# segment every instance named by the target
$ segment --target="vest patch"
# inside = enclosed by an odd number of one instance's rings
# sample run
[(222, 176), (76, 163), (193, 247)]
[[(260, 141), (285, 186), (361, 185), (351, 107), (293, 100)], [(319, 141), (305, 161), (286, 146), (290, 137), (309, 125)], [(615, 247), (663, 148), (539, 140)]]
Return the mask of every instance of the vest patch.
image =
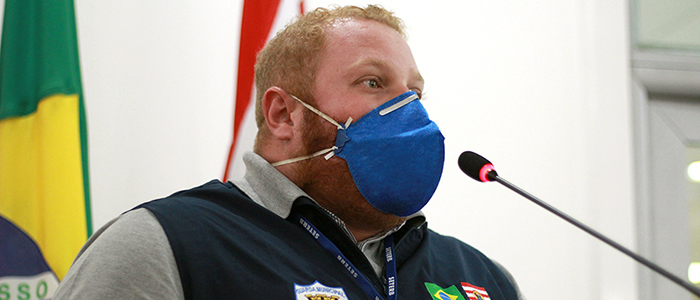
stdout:
[(475, 286), (466, 282), (462, 282), (461, 284), (465, 292), (470, 300), (490, 300), (490, 298), (488, 294), (485, 289), (486, 288)]
[(442, 288), (436, 284), (425, 282), (426, 289), (427, 289), (429, 294), (431, 295), (433, 300), (465, 300), (461, 293), (459, 291), (454, 285), (447, 288)]
[(348, 300), (348, 298), (344, 291), (341, 287), (329, 287), (322, 284), (316, 281), (310, 285), (299, 285), (295, 283), (295, 292), (297, 300)]

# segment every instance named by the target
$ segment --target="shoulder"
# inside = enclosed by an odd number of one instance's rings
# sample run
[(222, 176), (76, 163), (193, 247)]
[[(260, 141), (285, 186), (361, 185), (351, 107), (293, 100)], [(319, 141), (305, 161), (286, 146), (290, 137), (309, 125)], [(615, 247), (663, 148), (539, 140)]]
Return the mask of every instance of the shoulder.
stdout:
[(493, 273), (498, 276), (503, 275), (498, 266), (492, 260), (479, 250), (472, 246), (456, 238), (450, 236), (442, 235), (432, 230), (427, 229), (428, 247), (430, 253), (435, 259), (444, 263), (451, 262), (453, 263), (458, 262), (466, 267), (473, 268), (478, 267)]
[[(145, 208), (153, 214), (165, 233), (173, 247), (178, 243), (186, 240), (192, 242), (203, 239), (214, 232), (219, 232), (227, 228), (223, 234), (229, 234), (229, 231), (237, 228), (246, 227), (253, 230), (266, 224), (275, 221), (283, 220), (277, 215), (254, 201), (230, 182), (225, 183), (215, 180), (204, 185), (191, 189), (179, 192), (167, 197), (142, 204), (137, 208)], [(204, 235), (192, 235), (196, 232), (200, 232)], [(181, 236), (186, 239), (175, 238)]]
[(232, 211), (238, 211), (241, 207), (250, 206), (261, 208), (261, 206), (254, 202), (243, 192), (230, 182), (223, 183), (217, 180), (213, 180), (205, 184), (191, 189), (177, 192), (165, 198), (154, 200), (140, 205), (139, 208), (146, 208), (153, 213), (160, 220), (160, 213), (168, 214), (185, 213), (193, 214), (200, 210), (212, 210), (217, 211), (223, 208)]
[(456, 238), (443, 235), (429, 229), (428, 234), (431, 241), (431, 252), (442, 260), (454, 262), (460, 261), (469, 268), (477, 265), (486, 269), (496, 281), (510, 284), (517, 296), (516, 299), (524, 300), (520, 290), (515, 279), (512, 275), (503, 265), (488, 257), (478, 249)]
[(443, 235), (432, 230), (428, 228), (427, 233), (427, 237), (429, 238), (430, 242), (431, 249), (436, 252), (442, 254), (448, 254), (453, 253), (463, 255), (466, 253), (484, 259), (488, 259), (482, 252), (470, 245), (456, 238), (449, 236)]
[(147, 299), (154, 295), (158, 298), (182, 299), (183, 297), (178, 270), (167, 238), (157, 219), (146, 209), (137, 209), (126, 213), (106, 224), (91, 237), (80, 252), (73, 265), (59, 287), (54, 299), (110, 299), (115, 298)]

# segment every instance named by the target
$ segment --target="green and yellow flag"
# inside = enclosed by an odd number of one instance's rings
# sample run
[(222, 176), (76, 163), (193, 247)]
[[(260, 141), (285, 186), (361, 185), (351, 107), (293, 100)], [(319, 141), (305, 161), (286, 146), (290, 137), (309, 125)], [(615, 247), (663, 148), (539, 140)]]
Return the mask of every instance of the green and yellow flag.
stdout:
[(83, 104), (74, 5), (72, 0), (5, 0), (5, 6), (0, 49), (0, 299), (49, 298), (53, 284), (47, 281), (63, 278), (79, 250), (91, 233), (85, 109)]
[(457, 289), (454, 285), (447, 288), (443, 288), (435, 284), (426, 282), (425, 285), (428, 292), (432, 297), (432, 299), (437, 300), (465, 300), (458, 288)]

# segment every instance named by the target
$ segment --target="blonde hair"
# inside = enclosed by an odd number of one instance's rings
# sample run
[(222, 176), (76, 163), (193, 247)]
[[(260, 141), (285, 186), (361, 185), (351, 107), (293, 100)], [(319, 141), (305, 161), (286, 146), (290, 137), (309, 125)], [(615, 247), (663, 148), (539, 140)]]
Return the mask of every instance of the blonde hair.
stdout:
[[(265, 130), (265, 119), (262, 109), (262, 98), (265, 92), (271, 87), (276, 86), (314, 105), (315, 103), (312, 93), (320, 60), (326, 37), (326, 30), (330, 24), (338, 20), (346, 19), (369, 20), (377, 21), (388, 26), (405, 38), (404, 26), (402, 21), (391, 12), (378, 5), (370, 5), (366, 8), (361, 8), (356, 6), (332, 7), (330, 9), (318, 8), (300, 17), (276, 34), (258, 54), (255, 69), (256, 95), (255, 114), (258, 130), (258, 139)], [(255, 147), (257, 153), (258, 143), (257, 138)]]

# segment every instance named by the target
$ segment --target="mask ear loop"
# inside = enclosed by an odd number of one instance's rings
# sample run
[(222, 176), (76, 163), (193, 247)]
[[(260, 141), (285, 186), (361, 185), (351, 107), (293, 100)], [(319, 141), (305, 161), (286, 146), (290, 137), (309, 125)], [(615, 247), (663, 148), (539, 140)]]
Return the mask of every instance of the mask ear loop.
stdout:
[[(320, 156), (325, 154), (324, 158), (327, 160), (334, 156), (334, 151), (339, 148), (337, 146), (333, 146), (330, 148), (324, 149), (309, 155), (299, 157), (285, 160), (270, 164), (275, 167), (292, 163)], [(349, 118), (344, 127), (324, 113), (312, 106), (306, 103), (295, 96), (290, 94), (292, 98), (298, 101), (308, 109), (317, 114), (328, 121), (334, 125), (340, 130), (344, 130), (350, 125), (352, 121), (352, 117)]]
[(338, 149), (338, 147), (334, 146), (332, 147), (327, 149), (321, 150), (310, 155), (289, 159), (277, 162), (270, 164), (274, 167), (275, 167), (292, 163), (312, 158), (318, 156), (326, 154), (326, 160), (330, 159), (332, 156), (334, 150)]
[(345, 129), (340, 124), (324, 113), (312, 106), (306, 103), (295, 96), (290, 94), (290, 96), (294, 99), (298, 101), (302, 104), (308, 109), (312, 111), (325, 119), (334, 125), (339, 129)]

